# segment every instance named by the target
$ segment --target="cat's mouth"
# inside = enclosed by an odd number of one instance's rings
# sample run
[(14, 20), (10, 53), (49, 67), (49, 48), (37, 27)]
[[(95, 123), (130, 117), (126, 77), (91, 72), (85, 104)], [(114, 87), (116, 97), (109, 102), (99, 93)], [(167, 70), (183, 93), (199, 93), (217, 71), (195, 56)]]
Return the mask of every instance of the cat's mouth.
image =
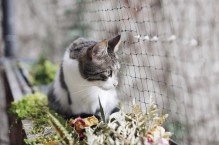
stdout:
[(98, 87), (106, 91), (109, 90), (115, 89), (115, 87), (108, 87), (100, 86)]
[[(99, 83), (98, 86), (100, 88), (107, 91), (107, 90), (111, 90), (115, 89), (118, 85), (118, 81), (114, 81), (113, 83), (105, 82), (107, 83)], [(112, 80), (111, 79), (111, 81), (112, 81)]]

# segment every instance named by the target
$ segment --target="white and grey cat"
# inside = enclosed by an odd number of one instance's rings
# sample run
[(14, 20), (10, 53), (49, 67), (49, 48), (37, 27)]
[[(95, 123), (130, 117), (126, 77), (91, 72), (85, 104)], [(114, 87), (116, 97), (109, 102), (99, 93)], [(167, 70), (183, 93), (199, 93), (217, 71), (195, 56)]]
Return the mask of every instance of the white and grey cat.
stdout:
[(121, 36), (119, 35), (110, 40), (104, 40), (99, 42), (87, 40), (83, 38), (80, 38), (74, 41), (67, 49), (65, 53), (59, 70), (56, 75), (53, 85), (50, 90), (48, 94), (49, 106), (60, 114), (68, 116), (76, 116), (92, 114), (96, 115), (100, 115), (100, 111), (98, 97), (99, 97), (104, 111), (107, 119), (112, 112), (117, 111), (118, 101), (116, 88), (118, 84), (118, 80), (117, 75), (120, 66), (116, 52), (117, 52)]

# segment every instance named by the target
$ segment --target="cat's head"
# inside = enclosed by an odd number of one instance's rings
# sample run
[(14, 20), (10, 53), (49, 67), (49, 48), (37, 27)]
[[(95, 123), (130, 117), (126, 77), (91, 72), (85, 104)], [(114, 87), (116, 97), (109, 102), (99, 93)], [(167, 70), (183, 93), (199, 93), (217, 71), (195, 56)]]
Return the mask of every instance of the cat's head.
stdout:
[[(90, 85), (95, 85), (105, 90), (108, 90), (113, 89), (118, 85), (118, 81), (117, 74), (120, 67), (120, 65), (116, 53), (118, 50), (121, 36), (119, 35), (109, 40), (106, 39), (99, 42), (84, 40), (86, 39), (81, 39), (77, 42), (80, 42), (74, 45), (76, 49), (78, 44), (79, 46), (84, 48), (77, 49), (79, 50), (75, 49), (74, 48), (73, 55), (69, 55), (74, 57), (71, 58), (79, 60), (79, 67), (80, 73), (83, 78), (87, 80)], [(78, 50), (78, 55), (77, 53)]]

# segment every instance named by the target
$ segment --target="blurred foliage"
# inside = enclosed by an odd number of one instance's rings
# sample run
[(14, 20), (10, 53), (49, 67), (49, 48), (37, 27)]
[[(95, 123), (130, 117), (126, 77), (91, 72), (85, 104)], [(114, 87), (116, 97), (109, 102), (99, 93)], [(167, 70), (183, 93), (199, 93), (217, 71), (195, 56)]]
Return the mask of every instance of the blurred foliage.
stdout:
[(77, 0), (77, 7), (70, 7), (66, 8), (65, 12), (64, 13), (65, 16), (69, 18), (69, 17), (73, 19), (71, 20), (75, 20), (74, 21), (68, 28), (68, 34), (70, 38), (74, 38), (84, 36), (82, 37), (87, 37), (87, 32), (90, 28), (90, 25), (89, 25), (85, 23), (81, 20), (83, 17), (85, 9), (83, 8), (83, 4), (84, 4), (82, 0)]
[(173, 140), (177, 141), (178, 144), (183, 144), (183, 137), (186, 133), (184, 132), (186, 132), (185, 127), (185, 125), (184, 125), (180, 122), (176, 120), (172, 121), (169, 120), (165, 122), (164, 127), (165, 128), (169, 131), (173, 133), (172, 138)]
[(58, 66), (53, 64), (48, 60), (45, 57), (41, 56), (39, 60), (34, 64), (33, 65), (31, 70), (30, 71), (30, 76), (29, 78), (32, 84), (37, 85), (45, 85), (49, 84), (54, 80), (56, 72), (58, 68)]

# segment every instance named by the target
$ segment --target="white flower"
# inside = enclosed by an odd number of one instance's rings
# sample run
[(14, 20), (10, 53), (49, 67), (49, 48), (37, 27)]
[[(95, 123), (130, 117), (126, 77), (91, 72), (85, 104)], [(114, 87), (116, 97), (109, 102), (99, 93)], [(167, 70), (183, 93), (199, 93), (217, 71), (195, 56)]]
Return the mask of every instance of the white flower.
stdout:
[(175, 40), (176, 38), (176, 36), (174, 35), (170, 35), (172, 36), (168, 37), (167, 41), (171, 42)]
[(150, 38), (147, 34), (146, 36), (144, 36), (143, 40), (150, 40)]
[(193, 46), (197, 46), (198, 45), (198, 41), (197, 40), (193, 38), (193, 39), (190, 40), (190, 45)]
[(159, 40), (158, 36), (155, 36), (150, 40), (155, 42)]
[(158, 143), (158, 145), (169, 145), (169, 141), (167, 139), (161, 138)]

